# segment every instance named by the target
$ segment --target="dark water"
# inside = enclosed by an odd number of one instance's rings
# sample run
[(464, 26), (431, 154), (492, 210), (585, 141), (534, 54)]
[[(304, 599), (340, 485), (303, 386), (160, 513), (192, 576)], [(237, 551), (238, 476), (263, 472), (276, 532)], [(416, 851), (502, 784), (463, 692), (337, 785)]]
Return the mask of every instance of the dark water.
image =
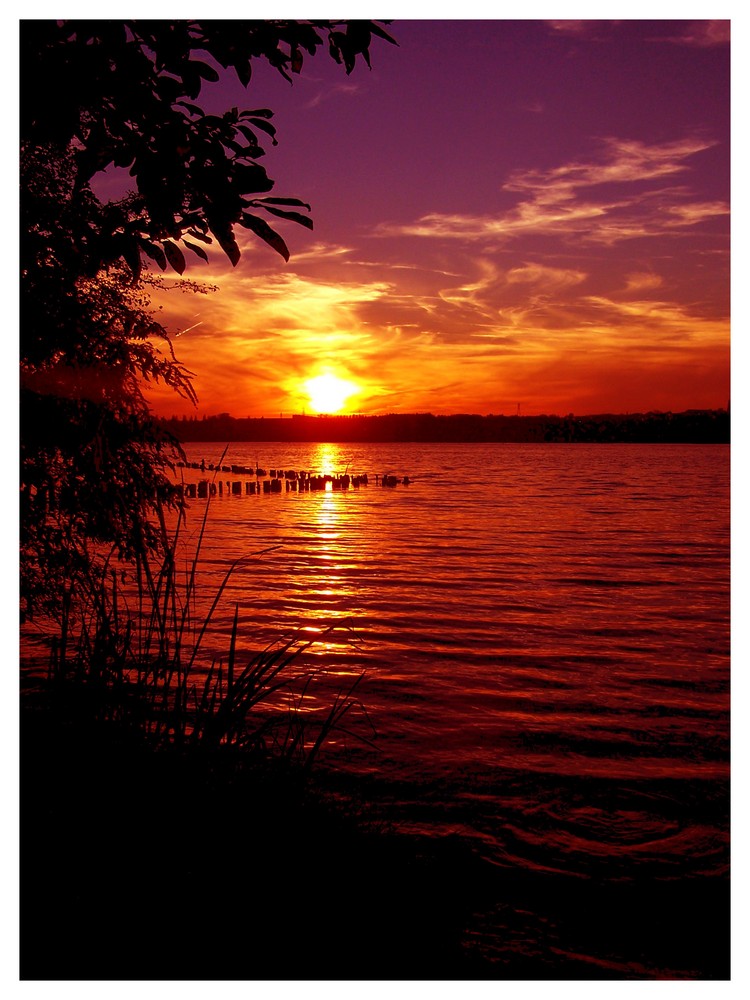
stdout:
[[(240, 554), (259, 554), (235, 569), (216, 623), (219, 633), (228, 629), (235, 602), (239, 602), (249, 650), (301, 627), (322, 640), (308, 657), (342, 688), (365, 671), (358, 691), (367, 712), (349, 716), (352, 730), (374, 738), (377, 750), (343, 733), (326, 757), (333, 787), (350, 788), (355, 774), (359, 793), (409, 832), (459, 840), (510, 884), (521, 872), (528, 880), (516, 904), (488, 902), (471, 915), (465, 945), (504, 960), (561, 954), (611, 975), (701, 977), (724, 968), (702, 935), (665, 949), (638, 938), (633, 923), (657, 917), (642, 913), (608, 935), (598, 928), (596, 913), (567, 912), (577, 893), (649, 887), (645, 900), (670, 900), (671, 911), (711, 904), (728, 870), (729, 678), (729, 448), (722, 446), (552, 445), (297, 445), (232, 444), (224, 464), (369, 475), (369, 486), (346, 490), (213, 498), (200, 578), (209, 591)], [(189, 458), (217, 462), (222, 445), (188, 445)], [(411, 477), (411, 485), (385, 489), (373, 481), (382, 472)], [(333, 622), (352, 628), (358, 642), (322, 631)], [(196, 538), (204, 501), (193, 501), (189, 532)]]

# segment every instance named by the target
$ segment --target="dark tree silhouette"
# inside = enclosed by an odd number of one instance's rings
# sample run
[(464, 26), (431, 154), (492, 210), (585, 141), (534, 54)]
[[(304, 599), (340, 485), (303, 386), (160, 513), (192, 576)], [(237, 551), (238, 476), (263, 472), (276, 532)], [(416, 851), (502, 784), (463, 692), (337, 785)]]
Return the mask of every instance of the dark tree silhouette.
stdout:
[[(264, 59), (288, 80), (323, 49), (350, 74), (359, 58), (368, 63), (372, 37), (394, 42), (380, 23), (364, 21), (40, 21), (21, 21), (20, 74), (21, 236), (20, 242), (21, 488), (22, 599), (29, 606), (52, 606), (92, 569), (96, 546), (106, 542), (125, 558), (160, 544), (153, 516), (160, 504), (176, 502), (166, 471), (175, 457), (176, 441), (153, 422), (141, 390), (143, 381), (159, 381), (194, 399), (189, 373), (175, 359), (166, 332), (149, 311), (148, 287), (156, 281), (153, 267), (183, 274), (190, 257), (207, 259), (205, 246), (216, 241), (235, 266), (240, 257), (235, 227), (248, 229), (288, 260), (289, 248), (267, 220), (279, 217), (311, 228), (310, 206), (296, 198), (270, 196), (273, 184), (260, 162), (264, 142), (277, 143), (270, 109), (228, 110), (222, 115), (207, 114), (199, 104), (203, 82), (218, 80), (221, 71), (233, 71), (247, 88), (255, 59)], [(119, 171), (132, 177), (133, 190), (121, 200), (101, 201), (91, 184), (104, 171)]]

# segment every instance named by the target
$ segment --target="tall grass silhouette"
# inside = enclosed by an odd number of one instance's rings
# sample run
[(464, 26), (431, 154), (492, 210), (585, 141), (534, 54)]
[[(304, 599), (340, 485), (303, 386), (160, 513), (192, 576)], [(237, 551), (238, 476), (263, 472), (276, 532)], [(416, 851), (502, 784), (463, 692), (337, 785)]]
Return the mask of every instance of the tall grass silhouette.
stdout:
[[(327, 671), (303, 665), (305, 651), (336, 633), (355, 646), (360, 640), (346, 622), (338, 622), (313, 637), (301, 628), (294, 635), (275, 641), (249, 656), (239, 651), (240, 616), (237, 602), (223, 656), (207, 653), (205, 640), (233, 574), (240, 564), (260, 559), (277, 545), (237, 558), (227, 569), (204, 614), (197, 614), (198, 569), (211, 505), (207, 499), (194, 548), (184, 571), (178, 571), (178, 551), (182, 551), (186, 510), (180, 509), (171, 535), (164, 510), (157, 508), (163, 546), (159, 558), (141, 546), (126, 576), (111, 552), (103, 555), (98, 570), (66, 588), (59, 622), (51, 647), (46, 686), (56, 705), (90, 722), (112, 722), (154, 747), (227, 748), (293, 761), (309, 769), (335, 731), (372, 744), (373, 728), (357, 692), (363, 673), (345, 688), (336, 690), (324, 705), (311, 689)], [(353, 709), (364, 724), (353, 730), (348, 725)]]

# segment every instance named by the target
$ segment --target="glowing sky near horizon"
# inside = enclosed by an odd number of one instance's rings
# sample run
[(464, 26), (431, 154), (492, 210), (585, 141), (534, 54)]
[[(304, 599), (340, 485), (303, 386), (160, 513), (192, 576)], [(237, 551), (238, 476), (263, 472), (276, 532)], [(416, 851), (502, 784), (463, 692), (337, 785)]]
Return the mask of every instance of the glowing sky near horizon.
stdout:
[(191, 261), (185, 277), (219, 287), (207, 296), (172, 292), (153, 296), (181, 362), (196, 375), (197, 411), (170, 392), (148, 393), (157, 414), (264, 416), (316, 411), (306, 383), (320, 376), (336, 377), (355, 390), (331, 406), (349, 412), (516, 413), (592, 413), (725, 407), (729, 397), (729, 219), (730, 117), (729, 26), (727, 21), (422, 21), (393, 21), (398, 48), (373, 39), (371, 72), (362, 62), (349, 77), (323, 53), (308, 61), (292, 86), (259, 63), (247, 93), (233, 78), (204, 93), (213, 111), (235, 106), (272, 108), (279, 142), (263, 160), (277, 196), (298, 197), (312, 204), (313, 232), (283, 221), (276, 226), (292, 252), (288, 263), (244, 230), (237, 231), (243, 257), (236, 268), (216, 249), (207, 265)]

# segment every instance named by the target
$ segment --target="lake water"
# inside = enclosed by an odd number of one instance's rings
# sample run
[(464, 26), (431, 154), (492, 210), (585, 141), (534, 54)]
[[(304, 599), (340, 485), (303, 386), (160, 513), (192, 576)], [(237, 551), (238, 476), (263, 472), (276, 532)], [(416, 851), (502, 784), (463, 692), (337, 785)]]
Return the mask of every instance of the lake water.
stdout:
[[(306, 657), (341, 688), (364, 672), (357, 693), (366, 711), (351, 712), (351, 735), (340, 734), (323, 761), (333, 787), (348, 788), (355, 774), (360, 795), (409, 832), (457, 839), (500, 872), (519, 873), (578, 883), (707, 885), (728, 872), (729, 680), (729, 448), (724, 446), (459, 444), (309, 445), (231, 444), (222, 464), (369, 476), (368, 485), (353, 489), (236, 496), (227, 491), (225, 482), (256, 477), (220, 474), (225, 491), (212, 499), (200, 570), (203, 592), (216, 587), (230, 564), (243, 554), (253, 557), (235, 568), (215, 621), (219, 633), (227, 631), (237, 602), (248, 651), (302, 627), (322, 640)], [(468, 946), (533, 955), (552, 945), (613, 973), (691, 976), (705, 967), (695, 955), (695, 970), (641, 950), (566, 939), (562, 918), (519, 903), (510, 913), (488, 903), (467, 931)], [(222, 444), (187, 444), (190, 461), (219, 462)], [(196, 539), (205, 501), (193, 500), (187, 534)], [(375, 483), (385, 473), (412, 480), (391, 489)], [(352, 630), (353, 644), (345, 631), (322, 634), (333, 623)], [(186, 482), (210, 475), (185, 469)]]

